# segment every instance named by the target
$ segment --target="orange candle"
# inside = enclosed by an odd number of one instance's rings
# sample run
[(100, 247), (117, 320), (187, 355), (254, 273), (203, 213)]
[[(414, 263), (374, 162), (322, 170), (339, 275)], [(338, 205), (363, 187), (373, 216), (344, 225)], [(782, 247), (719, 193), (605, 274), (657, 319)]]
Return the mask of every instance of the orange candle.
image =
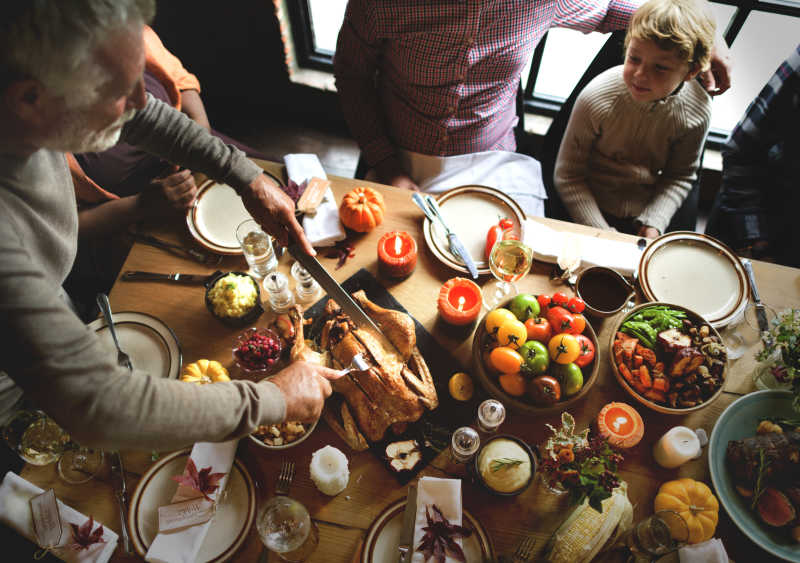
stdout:
[(417, 261), (417, 246), (416, 242), (408, 233), (400, 231), (393, 231), (385, 234), (381, 237), (378, 243), (378, 254), (379, 270), (381, 274), (388, 277), (397, 278), (408, 276), (414, 271)]
[(482, 300), (480, 287), (469, 279), (457, 277), (449, 280), (441, 287), (437, 303), (439, 313), (446, 322), (455, 325), (465, 325), (475, 321), (482, 308)]
[(614, 402), (604, 406), (597, 417), (597, 425), (600, 435), (608, 439), (611, 445), (622, 448), (630, 448), (639, 443), (644, 434), (644, 423), (639, 413), (632, 407), (626, 403)]

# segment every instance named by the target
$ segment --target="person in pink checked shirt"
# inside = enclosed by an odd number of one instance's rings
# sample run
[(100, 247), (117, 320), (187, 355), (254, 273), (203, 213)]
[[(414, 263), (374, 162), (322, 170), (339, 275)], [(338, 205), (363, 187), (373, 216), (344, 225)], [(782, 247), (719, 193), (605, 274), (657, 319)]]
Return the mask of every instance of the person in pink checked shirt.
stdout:
[[(517, 153), (513, 130), (517, 122), (515, 99), (522, 71), (544, 33), (552, 27), (565, 27), (585, 32), (623, 29), (641, 1), (637, 0), (349, 0), (334, 59), (334, 73), (345, 117), (377, 181), (409, 189), (436, 192), (469, 183), (482, 183), (501, 188), (518, 200), (527, 213), (542, 216), (544, 193), (538, 161)], [(703, 73), (704, 84), (709, 92), (719, 95), (730, 87), (727, 45), (718, 38), (710, 72)]]

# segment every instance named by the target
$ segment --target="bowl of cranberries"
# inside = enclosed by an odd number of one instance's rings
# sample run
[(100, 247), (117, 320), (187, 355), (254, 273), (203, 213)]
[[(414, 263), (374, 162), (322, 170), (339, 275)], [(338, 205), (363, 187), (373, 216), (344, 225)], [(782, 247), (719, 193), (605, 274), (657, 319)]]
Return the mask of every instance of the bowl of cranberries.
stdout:
[(244, 374), (253, 377), (260, 377), (270, 374), (275, 368), (279, 362), (282, 350), (282, 345), (279, 336), (269, 329), (252, 327), (246, 330), (238, 336), (233, 348), (233, 358), (235, 363)]

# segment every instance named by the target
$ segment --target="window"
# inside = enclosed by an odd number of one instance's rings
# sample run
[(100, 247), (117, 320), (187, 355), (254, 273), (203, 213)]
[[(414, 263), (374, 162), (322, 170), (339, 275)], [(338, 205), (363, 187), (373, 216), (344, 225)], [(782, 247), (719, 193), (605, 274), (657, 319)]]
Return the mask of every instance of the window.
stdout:
[[(711, 4), (719, 29), (723, 30), (729, 44), (733, 63), (733, 86), (728, 92), (714, 100), (710, 140), (717, 143), (724, 140), (768, 79), (800, 40), (800, 0), (722, 0)], [(537, 113), (554, 114), (572, 90), (586, 68), (605, 41), (607, 36), (593, 33), (587, 34), (565, 29), (553, 29), (545, 36), (523, 77), (526, 106)], [(287, 5), (293, 32), (298, 66), (330, 71), (339, 28), (343, 19), (347, 0), (283, 0)]]

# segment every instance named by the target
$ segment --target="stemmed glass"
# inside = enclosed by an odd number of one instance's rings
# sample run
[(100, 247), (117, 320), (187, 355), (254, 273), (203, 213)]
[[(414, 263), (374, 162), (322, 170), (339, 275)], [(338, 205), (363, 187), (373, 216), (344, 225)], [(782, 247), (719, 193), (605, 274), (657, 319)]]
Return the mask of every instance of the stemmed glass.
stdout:
[(494, 309), (511, 296), (516, 295), (518, 291), (514, 283), (524, 277), (531, 268), (533, 254), (531, 248), (520, 241), (514, 240), (501, 240), (494, 245), (491, 251), (489, 259), (490, 271), (497, 280), (488, 284), (483, 288), (482, 293), (484, 306), (489, 310)]
[(689, 536), (689, 531), (687, 523), (679, 513), (669, 510), (661, 510), (639, 522), (624, 534), (611, 549), (625, 548), (629, 556), (626, 562), (649, 562), (657, 558), (675, 551), (687, 543)]
[(256, 525), (260, 538), (267, 548), (276, 553), (283, 561), (298, 562), (304, 561), (313, 553), (317, 546), (319, 533), (316, 525), (311, 519), (307, 510), (300, 502), (285, 495), (279, 495), (269, 499), (261, 509), (257, 517)]

